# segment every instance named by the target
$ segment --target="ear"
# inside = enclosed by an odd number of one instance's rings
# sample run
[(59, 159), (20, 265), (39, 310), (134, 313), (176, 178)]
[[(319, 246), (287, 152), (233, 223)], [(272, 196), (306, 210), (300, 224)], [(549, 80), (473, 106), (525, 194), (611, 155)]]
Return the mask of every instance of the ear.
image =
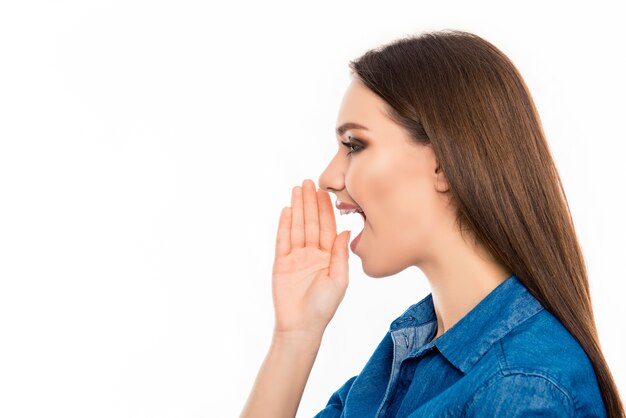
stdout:
[(447, 179), (444, 173), (439, 164), (438, 164), (435, 170), (436, 176), (436, 182), (435, 187), (437, 191), (446, 193), (449, 189), (449, 184)]

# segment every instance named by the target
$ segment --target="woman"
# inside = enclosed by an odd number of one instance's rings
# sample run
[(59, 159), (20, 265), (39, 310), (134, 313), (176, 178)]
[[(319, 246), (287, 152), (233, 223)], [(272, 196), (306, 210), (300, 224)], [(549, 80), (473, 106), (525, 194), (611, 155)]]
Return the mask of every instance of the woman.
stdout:
[(387, 277), (415, 265), (425, 273), (433, 291), (391, 323), (390, 328), (359, 375), (349, 378), (331, 397), (316, 417), (337, 417), (548, 416), (623, 417), (625, 412), (615, 384), (601, 350), (592, 310), (587, 274), (564, 192), (530, 94), (519, 72), (503, 53), (484, 39), (466, 32), (446, 30), (405, 38), (368, 52), (350, 64), (353, 77), (342, 102), (337, 125), (338, 151), (319, 179), (320, 191), (309, 178), (292, 189), (291, 204), (280, 215), (272, 283), (276, 322), (271, 346), (241, 417), (294, 417), (325, 330), (343, 298), (348, 284), (348, 230), (337, 235), (330, 193), (336, 194), (338, 208), (351, 207), (363, 212), (364, 228), (349, 246), (361, 258), (364, 272), (371, 277)]

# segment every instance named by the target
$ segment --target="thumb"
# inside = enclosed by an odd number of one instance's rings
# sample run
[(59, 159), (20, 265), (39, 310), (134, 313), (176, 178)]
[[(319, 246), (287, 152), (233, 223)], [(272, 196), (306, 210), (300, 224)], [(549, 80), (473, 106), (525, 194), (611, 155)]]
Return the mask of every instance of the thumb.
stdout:
[(347, 283), (348, 279), (348, 266), (349, 250), (348, 248), (350, 239), (351, 231), (344, 231), (336, 237), (331, 252), (331, 258), (329, 268), (329, 275), (336, 280), (343, 284)]

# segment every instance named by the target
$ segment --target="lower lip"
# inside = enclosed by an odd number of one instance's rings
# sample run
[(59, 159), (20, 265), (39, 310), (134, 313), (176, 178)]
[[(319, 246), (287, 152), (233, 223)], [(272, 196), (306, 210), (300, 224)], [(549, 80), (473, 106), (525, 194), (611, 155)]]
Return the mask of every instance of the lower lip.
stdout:
[(350, 247), (352, 251), (352, 252), (356, 252), (355, 251), (356, 246), (360, 240), (361, 236), (362, 236), (363, 230), (355, 237), (355, 239), (350, 243)]

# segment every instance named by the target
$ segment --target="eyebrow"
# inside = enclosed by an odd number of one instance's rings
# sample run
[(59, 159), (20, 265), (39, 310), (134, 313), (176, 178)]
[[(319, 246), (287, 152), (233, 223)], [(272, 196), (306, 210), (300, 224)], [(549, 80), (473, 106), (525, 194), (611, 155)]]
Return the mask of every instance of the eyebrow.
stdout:
[(336, 128), (336, 132), (338, 136), (342, 136), (348, 129), (357, 129), (368, 130), (368, 128), (364, 126), (357, 123), (351, 122), (347, 122), (343, 124)]

